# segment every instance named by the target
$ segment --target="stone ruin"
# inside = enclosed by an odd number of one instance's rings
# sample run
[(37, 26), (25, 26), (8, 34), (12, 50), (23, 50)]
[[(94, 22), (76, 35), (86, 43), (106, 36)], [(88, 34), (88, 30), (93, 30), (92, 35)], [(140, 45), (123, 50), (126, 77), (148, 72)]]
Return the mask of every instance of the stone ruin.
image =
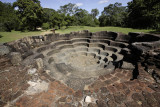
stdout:
[[(8, 66), (21, 67), (21, 69), (26, 68), (28, 72), (24, 75), (31, 75), (31, 80), (27, 83), (31, 86), (26, 88), (21, 95), (23, 95), (24, 91), (30, 95), (37, 93), (41, 93), (48, 90), (49, 84), (46, 79), (49, 79), (54, 81), (58, 81), (63, 84), (67, 87), (75, 91), (81, 90), (91, 90), (91, 86), (104, 77), (108, 79), (106, 75), (110, 75), (121, 70), (130, 72), (130, 76), (127, 81), (136, 81), (137, 79), (150, 82), (148, 83), (154, 83), (153, 87), (159, 89), (160, 77), (160, 35), (151, 34), (135, 33), (129, 33), (128, 35), (121, 33), (103, 31), (99, 32), (92, 33), (86, 30), (82, 31), (74, 32), (67, 34), (47, 34), (43, 36), (38, 36), (26, 37), (22, 39), (0, 45), (0, 53), (1, 59), (6, 58), (8, 62), (6, 65), (2, 60), (0, 64), (1, 69), (0, 72), (8, 70)], [(105, 107), (109, 106), (109, 104), (105, 106), (101, 100), (96, 100), (98, 96), (86, 96), (89, 94), (83, 94), (83, 95), (79, 102), (77, 99), (77, 104), (72, 103), (71, 105), (78, 106), (80, 101), (82, 106), (87, 106), (95, 104), (99, 107), (102, 107), (103, 104)], [(96, 95), (99, 95), (97, 90), (101, 90), (100, 95), (105, 90), (103, 86), (98, 86), (102, 83), (97, 83), (94, 89)], [(34, 81), (35, 73), (41, 70), (41, 73), (45, 73), (44, 81), (38, 76), (35, 84)], [(146, 80), (144, 75), (140, 76), (143, 68), (145, 74), (150, 78)], [(123, 78), (125, 75), (125, 73), (119, 77), (117, 73), (114, 78)], [(111, 81), (111, 83), (107, 83), (107, 80), (105, 80), (105, 84), (112, 84), (114, 87), (114, 81)], [(34, 85), (37, 84), (38, 90), (35, 89)], [(130, 107), (129, 104), (125, 103), (126, 106)], [(143, 102), (140, 102), (139, 105), (143, 105)], [(16, 97), (18, 98), (15, 102), (22, 97)], [(124, 83), (119, 80), (118, 79), (119, 83)], [(0, 94), (5, 90), (1, 90)], [(57, 103), (53, 106), (58, 106)], [(159, 93), (160, 91), (154, 91)], [(130, 105), (135, 105), (134, 103)], [(113, 89), (110, 90), (113, 91)], [(63, 106), (66, 107), (66, 105)]]

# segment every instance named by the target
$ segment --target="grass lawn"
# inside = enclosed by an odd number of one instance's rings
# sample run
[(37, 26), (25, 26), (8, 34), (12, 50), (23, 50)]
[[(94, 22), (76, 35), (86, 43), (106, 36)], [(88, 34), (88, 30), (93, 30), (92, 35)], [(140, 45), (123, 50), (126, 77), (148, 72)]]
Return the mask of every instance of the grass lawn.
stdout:
[(89, 30), (91, 32), (104, 31), (108, 31), (121, 32), (127, 34), (129, 33), (127, 32), (142, 32), (147, 33), (154, 32), (154, 30), (139, 29), (126, 28), (118, 27), (95, 27), (81, 26), (70, 26), (69, 28), (65, 29), (61, 29), (56, 31), (56, 33), (63, 33), (61, 34), (68, 33), (74, 31)]
[[(73, 31), (89, 30), (91, 32), (104, 31), (108, 31), (121, 32), (127, 34), (129, 33), (127, 32), (142, 32), (147, 33), (154, 32), (154, 30), (150, 30), (138, 29), (127, 28), (117, 27), (96, 27), (80, 26), (70, 26), (70, 27), (66, 29), (65, 28), (59, 29), (61, 30), (56, 30), (56, 33), (64, 34), (65, 33), (69, 33)], [(26, 32), (15, 31), (9, 32), (0, 32), (0, 43), (8, 42), (11, 41), (15, 40), (28, 36), (42, 35), (46, 33), (50, 33), (49, 30), (47, 31), (43, 31), (42, 33), (42, 31)]]
[(15, 31), (11, 31), (13, 32), (0, 32), (0, 36), (3, 36), (1, 37), (0, 38), (0, 43), (8, 42), (11, 41), (15, 40), (28, 36), (32, 36), (36, 35), (34, 36), (39, 35), (43, 32), (40, 31), (28, 32)]

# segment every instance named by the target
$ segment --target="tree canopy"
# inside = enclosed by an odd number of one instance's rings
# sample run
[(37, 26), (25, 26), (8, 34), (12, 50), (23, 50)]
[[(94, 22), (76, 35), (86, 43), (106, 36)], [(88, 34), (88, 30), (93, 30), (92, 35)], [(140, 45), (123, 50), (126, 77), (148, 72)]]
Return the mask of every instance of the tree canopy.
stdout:
[(99, 19), (100, 23), (100, 26), (124, 26), (124, 20), (126, 12), (126, 7), (122, 6), (122, 4), (117, 2), (115, 4), (111, 4), (106, 7), (104, 7), (104, 10), (103, 10), (101, 15)]
[(140, 28), (159, 29), (160, 31), (160, 0), (133, 0), (129, 2), (127, 6), (122, 6), (122, 3), (115, 2), (117, 3), (107, 5), (101, 13), (100, 17), (99, 15), (99, 10), (97, 9), (92, 9), (89, 13), (87, 10), (79, 8), (76, 4), (69, 3), (65, 5), (61, 6), (59, 10), (55, 10), (50, 8), (42, 8), (39, 0), (18, 0), (12, 4), (10, 3), (4, 3), (0, 1), (0, 31), (4, 31), (19, 30), (23, 31), (26, 30), (36, 30), (37, 27), (42, 27), (43, 29), (47, 29), (52, 28), (61, 29), (64, 25), (65, 27), (72, 26), (119, 26), (123, 27)]
[(70, 15), (74, 15), (76, 11), (78, 8), (76, 5), (76, 4), (69, 3), (63, 6), (60, 6), (60, 9), (57, 11), (60, 13), (64, 13), (65, 15), (69, 14)]
[(128, 10), (129, 16), (128, 15), (129, 24), (128, 22), (129, 26), (128, 24), (129, 27), (138, 28), (152, 28), (156, 29), (160, 28), (160, 1), (158, 0), (134, 0), (128, 3)]
[(40, 4), (40, 1), (38, 0), (16, 0), (18, 1), (14, 2), (13, 6), (17, 8), (17, 15), (19, 18), (21, 29), (36, 30), (36, 27), (38, 27), (42, 25), (43, 21), (43, 10)]
[(2, 3), (0, 0), (0, 31), (9, 31), (10, 32), (13, 28), (14, 30), (15, 23), (16, 25), (17, 17), (15, 13), (14, 8), (13, 9), (12, 4), (8, 3)]
[(92, 9), (91, 12), (91, 14), (94, 20), (99, 14), (99, 10), (97, 9)]

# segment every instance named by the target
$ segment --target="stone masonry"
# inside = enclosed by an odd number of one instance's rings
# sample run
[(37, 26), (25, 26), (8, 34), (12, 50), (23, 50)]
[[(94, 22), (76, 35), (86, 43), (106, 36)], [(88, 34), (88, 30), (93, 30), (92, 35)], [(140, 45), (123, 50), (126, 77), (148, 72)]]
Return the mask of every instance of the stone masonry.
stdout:
[(160, 65), (160, 35), (137, 33), (129, 33), (128, 35), (120, 33), (103, 31), (94, 33), (84, 30), (86, 31), (72, 32), (69, 34), (50, 34), (39, 36), (26, 37), (22, 39), (11, 42), (5, 43), (0, 46), (0, 106), (9, 107), (74, 107), (146, 107), (159, 107), (160, 103), (160, 71), (159, 73)]

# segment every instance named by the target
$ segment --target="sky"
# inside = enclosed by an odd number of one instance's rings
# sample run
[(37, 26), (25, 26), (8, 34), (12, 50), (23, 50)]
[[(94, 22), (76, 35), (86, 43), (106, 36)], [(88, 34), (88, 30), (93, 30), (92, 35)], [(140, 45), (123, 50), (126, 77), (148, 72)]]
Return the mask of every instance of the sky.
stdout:
[[(75, 4), (80, 8), (85, 9), (89, 12), (91, 12), (91, 10), (97, 8), (101, 14), (102, 10), (103, 12), (104, 7), (108, 6), (110, 4), (114, 4), (116, 2), (122, 3), (123, 6), (127, 6), (127, 3), (133, 0), (40, 0), (41, 4), (42, 7), (47, 8), (51, 8), (56, 10), (60, 8), (60, 6), (62, 6), (66, 4), (71, 3)], [(16, 1), (17, 0), (0, 0), (0, 1), (4, 2), (8, 2), (12, 3)]]

